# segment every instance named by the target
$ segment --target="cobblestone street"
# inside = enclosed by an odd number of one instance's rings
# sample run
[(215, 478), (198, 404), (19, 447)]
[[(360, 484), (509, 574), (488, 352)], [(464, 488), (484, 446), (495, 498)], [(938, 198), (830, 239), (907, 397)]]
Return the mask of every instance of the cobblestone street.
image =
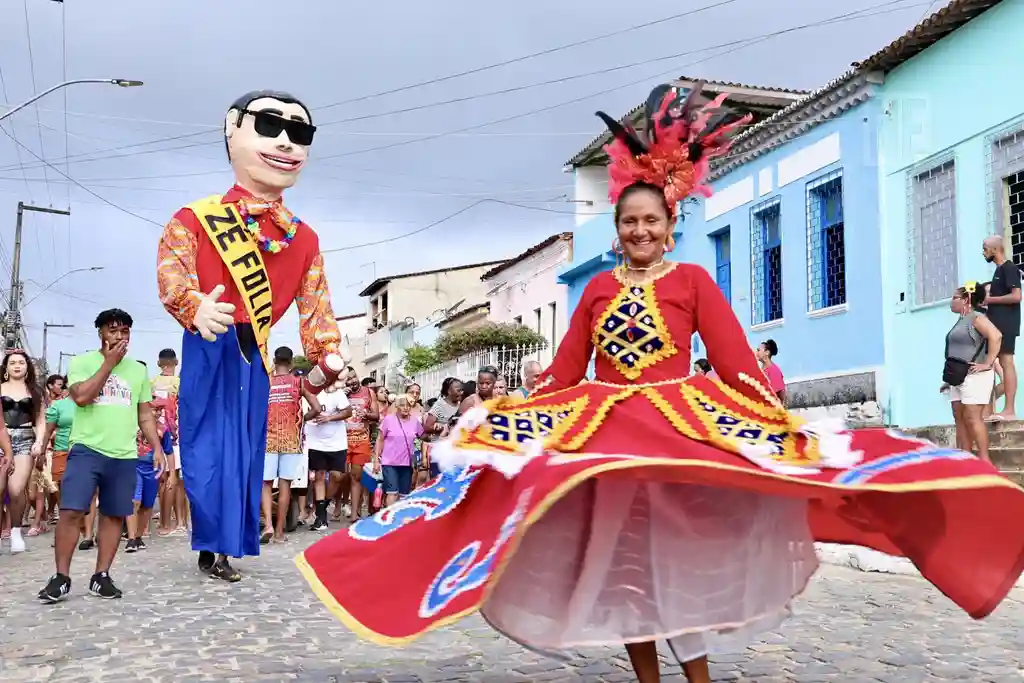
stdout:
[[(75, 553), (72, 598), (56, 606), (39, 605), (34, 596), (52, 570), (52, 534), (31, 540), (29, 553), (12, 558), (5, 541), (0, 556), (0, 676), (3, 683), (122, 681), (141, 683), (160, 681), (301, 681), (318, 683), (476, 681), (489, 683), (541, 681), (617, 682), (633, 680), (622, 650), (592, 651), (566, 664), (542, 658), (499, 637), (475, 616), (402, 649), (385, 649), (358, 640), (320, 606), (291, 562), (303, 543), (314, 541), (314, 534), (298, 531), (287, 545), (273, 545), (262, 558), (237, 562), (247, 578), (233, 586), (200, 576), (184, 538), (152, 539), (148, 551), (118, 556), (113, 575), (126, 594), (123, 600), (103, 601), (85, 595), (95, 551)], [(915, 683), (921, 681), (963, 681), (1001, 683), (1024, 682), (1024, 592), (1019, 589), (986, 622), (973, 622), (921, 579), (823, 567), (787, 624), (743, 653), (714, 659), (712, 670), (715, 681), (756, 682)], [(682, 682), (678, 667), (665, 658), (665, 682)]]

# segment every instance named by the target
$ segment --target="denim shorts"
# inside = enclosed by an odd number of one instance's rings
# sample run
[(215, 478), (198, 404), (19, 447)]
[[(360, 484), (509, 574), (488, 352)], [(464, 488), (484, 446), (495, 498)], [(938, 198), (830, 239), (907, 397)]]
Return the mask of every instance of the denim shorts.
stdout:
[(411, 492), (413, 467), (409, 466), (400, 466), (382, 465), (382, 470), (384, 489), (385, 494), (407, 495)]
[(298, 479), (302, 474), (302, 467), (306, 460), (306, 456), (301, 453), (291, 454), (280, 454), (267, 452), (265, 455), (263, 477), (265, 482), (277, 479), (292, 480)]
[(106, 456), (81, 444), (74, 444), (69, 451), (66, 468), (62, 480), (60, 506), (61, 510), (89, 511), (95, 492), (99, 492), (99, 512), (105, 516), (119, 518), (130, 516), (134, 512), (133, 496), (136, 485), (136, 466), (137, 458), (121, 459)]

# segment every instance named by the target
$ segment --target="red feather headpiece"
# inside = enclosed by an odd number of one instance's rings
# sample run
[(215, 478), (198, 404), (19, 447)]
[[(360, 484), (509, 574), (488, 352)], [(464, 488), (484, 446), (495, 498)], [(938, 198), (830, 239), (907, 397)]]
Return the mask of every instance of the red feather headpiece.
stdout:
[(645, 136), (641, 136), (631, 126), (617, 122), (602, 112), (597, 112), (614, 136), (614, 140), (604, 148), (609, 156), (609, 199), (615, 204), (623, 190), (634, 183), (646, 183), (663, 189), (666, 202), (674, 213), (679, 202), (697, 192), (707, 197), (711, 196), (711, 188), (701, 183), (710, 171), (710, 159), (726, 154), (731, 144), (730, 132), (752, 120), (751, 114), (742, 116), (723, 106), (727, 95), (723, 94), (709, 102), (699, 97), (704, 83), (699, 83), (687, 92), (670, 85), (660, 85), (651, 92), (645, 107)]

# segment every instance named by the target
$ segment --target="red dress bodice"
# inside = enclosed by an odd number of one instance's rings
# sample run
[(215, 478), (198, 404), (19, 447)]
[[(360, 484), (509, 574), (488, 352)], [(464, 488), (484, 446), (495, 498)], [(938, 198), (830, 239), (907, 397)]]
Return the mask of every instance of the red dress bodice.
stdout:
[(750, 386), (750, 380), (740, 381), (740, 374), (763, 383), (764, 379), (741, 327), (727, 300), (705, 269), (691, 264), (678, 264), (657, 278), (644, 284), (630, 284), (616, 272), (599, 273), (588, 284), (574, 313), (568, 330), (552, 363), (539, 378), (538, 387), (544, 392), (575, 385), (584, 378), (590, 359), (595, 354), (596, 381), (617, 384), (654, 383), (685, 378), (691, 374), (691, 337), (698, 332), (708, 349), (708, 360), (723, 382), (760, 399)]

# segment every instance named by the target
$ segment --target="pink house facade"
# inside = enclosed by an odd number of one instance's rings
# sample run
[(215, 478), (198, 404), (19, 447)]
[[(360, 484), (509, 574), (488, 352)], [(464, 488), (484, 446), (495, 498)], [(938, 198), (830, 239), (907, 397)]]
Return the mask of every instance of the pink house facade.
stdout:
[(537, 331), (547, 340), (547, 348), (539, 352), (537, 360), (546, 366), (551, 360), (568, 326), (568, 313), (567, 286), (559, 282), (558, 275), (561, 268), (572, 259), (573, 233), (560, 233), (549, 238), (511, 259), (486, 272), (481, 278), (487, 288), (490, 321), (502, 323), (518, 323)]

